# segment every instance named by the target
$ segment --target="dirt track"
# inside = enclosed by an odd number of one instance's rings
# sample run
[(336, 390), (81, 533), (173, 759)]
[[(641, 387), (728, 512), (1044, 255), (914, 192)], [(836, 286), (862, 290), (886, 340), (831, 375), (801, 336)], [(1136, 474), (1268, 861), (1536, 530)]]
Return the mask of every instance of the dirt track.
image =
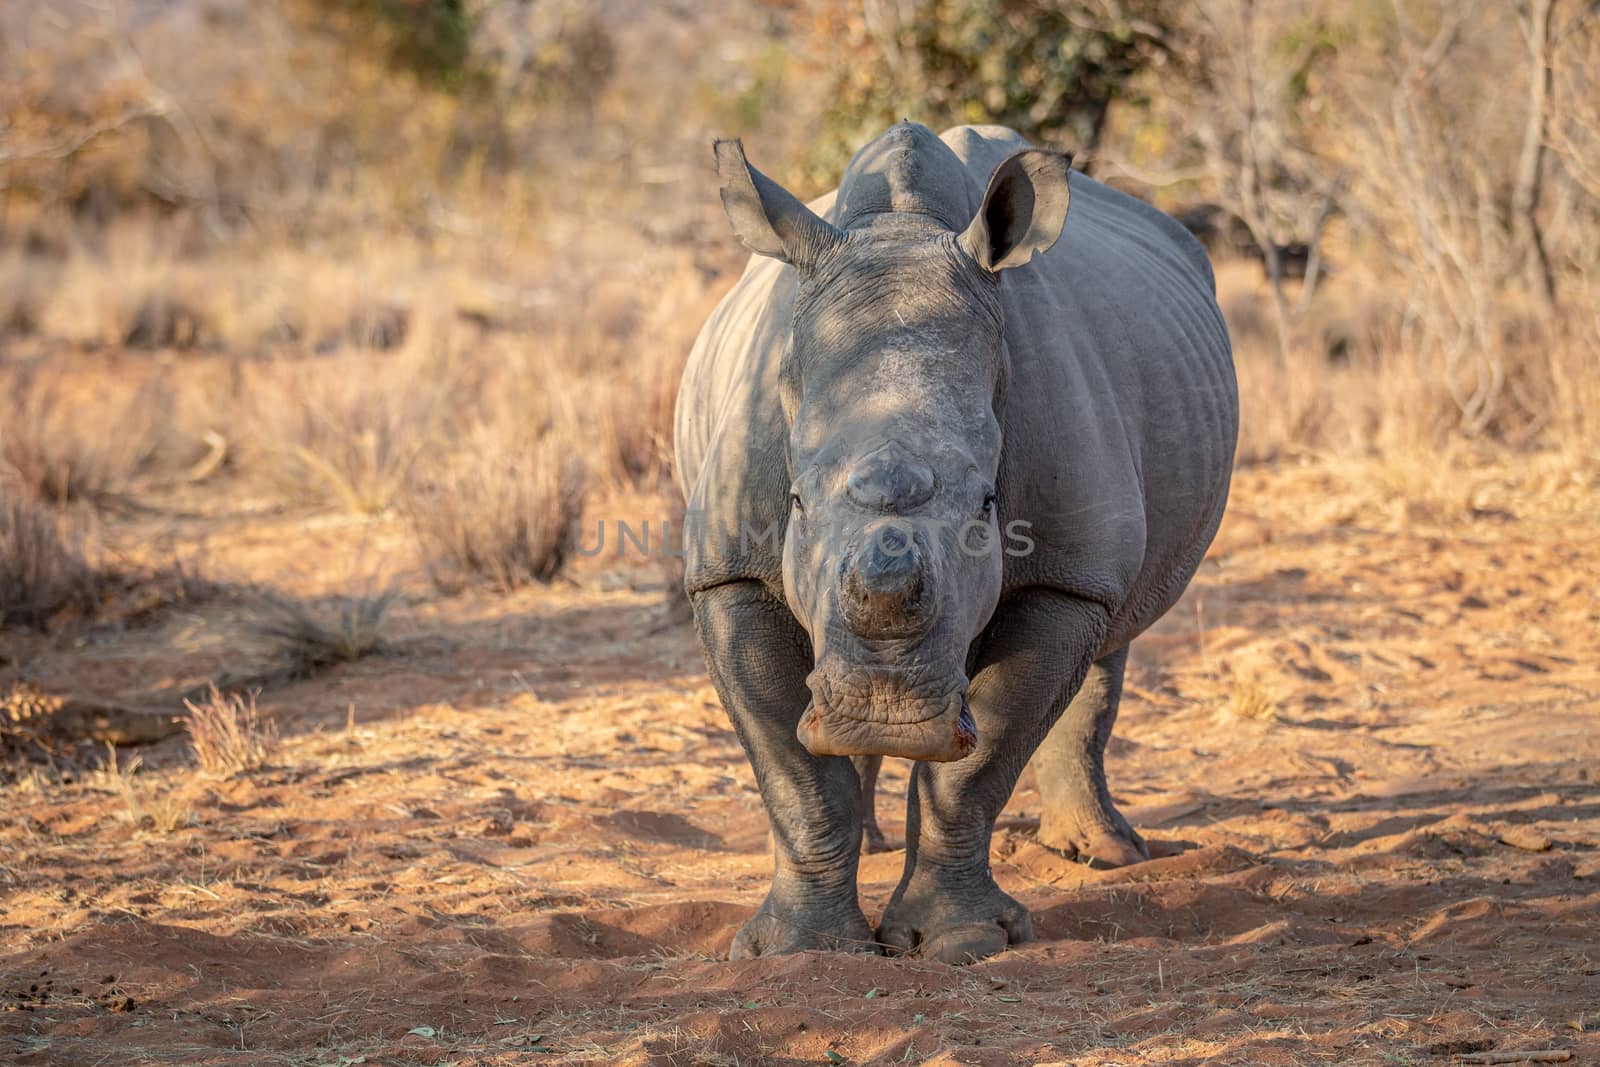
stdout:
[[(704, 675), (692, 633), (665, 609), (654, 572), (589, 566), (577, 588), (431, 601), (405, 560), (402, 537), (305, 517), (187, 520), (171, 537), (205, 540), (213, 573), (312, 595), (346, 582), (349, 568), (318, 565), (361, 549), (408, 584), (386, 654), (262, 696), (288, 737), (273, 769), (229, 782), (207, 781), (182, 764), (176, 739), (147, 754), (151, 783), (193, 809), (194, 825), (165, 834), (120, 820), (121, 800), (79, 785), (11, 793), (0, 818), (0, 1057), (19, 1063), (809, 1064), (846, 1063), (1297, 1064), (1446, 1063), (1454, 1051), (1554, 1048), (1600, 1064), (1600, 556), (1595, 488), (1527, 470), (1483, 472), (1474, 515), (1401, 507), (1316, 467), (1241, 473), (1230, 518), (1197, 584), (1157, 630), (1137, 643), (1110, 773), (1113, 791), (1136, 827), (1175, 856), (1108, 873), (1068, 863), (1033, 840), (1039, 798), (1026, 776), (995, 837), (997, 879), (1033, 910), (1039, 941), (965, 970), (914, 960), (817, 954), (733, 963), (718, 959), (766, 887), (766, 825), (748, 768)], [(74, 647), (3, 637), (0, 652), (48, 683), (114, 695), (188, 683), (235, 661), (226, 599)], [(865, 858), (860, 885), (869, 918), (882, 911), (903, 854)], [(906, 767), (887, 768), (886, 831), (899, 832)], [(150, 542), (156, 519), (112, 531), (129, 546)]]

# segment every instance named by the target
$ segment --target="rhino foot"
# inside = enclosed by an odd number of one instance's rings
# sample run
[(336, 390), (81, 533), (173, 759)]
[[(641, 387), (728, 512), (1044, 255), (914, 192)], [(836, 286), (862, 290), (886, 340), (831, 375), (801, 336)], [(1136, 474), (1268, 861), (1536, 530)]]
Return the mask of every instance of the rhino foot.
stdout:
[(871, 854), (899, 851), (905, 849), (905, 842), (900, 839), (887, 836), (876, 826), (864, 827), (862, 843), (862, 853)]
[(730, 951), (730, 960), (787, 954), (811, 950), (850, 951), (874, 953), (881, 951), (873, 939), (873, 933), (858, 906), (822, 908), (778, 908), (769, 897), (755, 915), (743, 925), (734, 938)]
[(983, 875), (982, 884), (970, 886), (913, 885), (891, 901), (878, 930), (878, 939), (893, 952), (959, 965), (968, 964), (1004, 951), (1009, 945), (1033, 940), (1031, 921), (1025, 908), (995, 885), (991, 876)]
[(1131, 865), (1151, 858), (1149, 846), (1113, 805), (1102, 811), (1100, 804), (1093, 804), (1093, 812), (1045, 812), (1038, 835), (1039, 842), (1071, 859), (1076, 859), (1094, 868), (1105, 869)]

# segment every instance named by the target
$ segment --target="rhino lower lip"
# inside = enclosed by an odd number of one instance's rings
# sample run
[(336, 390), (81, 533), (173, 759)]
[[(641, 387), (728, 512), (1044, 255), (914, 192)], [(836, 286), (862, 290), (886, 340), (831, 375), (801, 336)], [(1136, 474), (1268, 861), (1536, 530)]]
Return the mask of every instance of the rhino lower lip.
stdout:
[(797, 737), (812, 754), (819, 756), (887, 755), (923, 761), (946, 762), (962, 759), (977, 747), (978, 737), (976, 724), (964, 694), (958, 692), (943, 700), (928, 702), (930, 713), (916, 718), (893, 720), (870, 714), (855, 715), (844, 709), (849, 707), (813, 701), (802, 715), (796, 730)]

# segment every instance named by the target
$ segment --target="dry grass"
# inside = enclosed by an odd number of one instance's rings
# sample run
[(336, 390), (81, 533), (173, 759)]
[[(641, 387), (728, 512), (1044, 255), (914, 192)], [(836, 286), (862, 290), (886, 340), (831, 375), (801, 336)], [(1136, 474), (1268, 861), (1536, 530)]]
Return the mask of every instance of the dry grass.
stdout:
[(246, 623), (246, 631), (294, 677), (308, 677), (336, 664), (355, 661), (380, 649), (384, 618), (396, 595), (391, 589), (377, 594), (336, 598), (332, 603), (320, 607), (287, 598), (274, 598), (264, 601)]
[(381, 514), (395, 502), (421, 454), (435, 443), (435, 433), (447, 413), (447, 371), (424, 360), (390, 358), (369, 352), (310, 360), (286, 361), (256, 371), (248, 421), (254, 427), (255, 466), (278, 492), (290, 498), (327, 500), (359, 514)]
[(433, 580), (442, 591), (454, 591), (473, 579), (502, 590), (551, 581), (559, 574), (573, 550), (575, 530), (582, 516), (585, 496), (585, 472), (576, 452), (576, 432), (569, 427), (540, 432), (503, 423), (479, 428), (465, 438), (456, 454), (418, 483), (408, 502), (408, 513)]
[(1600, 451), (1600, 325), (1591, 340), (1576, 322), (1568, 329), (1532, 333), (1497, 356), (1507, 384), (1493, 419), (1477, 432), (1464, 431), (1453, 367), (1439, 352), (1418, 343), (1406, 326), (1407, 308), (1383, 294), (1379, 280), (1365, 277), (1359, 263), (1349, 269), (1332, 295), (1325, 292), (1303, 326), (1299, 343), (1280, 355), (1265, 310), (1267, 295), (1255, 264), (1235, 262), (1218, 265), (1219, 299), (1232, 336), (1241, 398), (1240, 463), (1260, 463), (1303, 457), (1342, 462), (1384, 494), (1455, 512), (1469, 508), (1459, 471), (1464, 454), (1485, 449), (1548, 450), (1563, 455), (1572, 466), (1589, 465)]
[(340, 257), (271, 236), (217, 246), (201, 231), (195, 215), (157, 216), (139, 213), (115, 219), (102, 228), (65, 226), (53, 219), (37, 221), (46, 249), (11, 246), (0, 258), (0, 330), (91, 348), (216, 350), (248, 354), (281, 349), (326, 352), (348, 347), (393, 348), (405, 341), (410, 321), (405, 309), (431, 288), (418, 262), (424, 253), (416, 242), (384, 233), (358, 234)]
[(658, 488), (671, 478), (673, 442), (673, 418), (682, 361), (667, 358), (649, 361), (625, 375), (620, 374), (608, 381), (604, 396), (602, 436), (607, 446), (603, 461), (615, 484), (643, 489)]
[(170, 398), (158, 377), (148, 376), (130, 389), (124, 380), (115, 384), (71, 375), (55, 360), (16, 367), (0, 377), (0, 470), (10, 471), (11, 481), (37, 498), (53, 503), (87, 502), (104, 503), (127, 494), (139, 475), (149, 469), (162, 444)]
[(682, 373), (699, 326), (712, 309), (714, 293), (700, 274), (680, 262), (656, 271), (642, 282), (650, 294), (627, 336), (619, 364), (600, 377), (599, 436), (605, 445), (599, 462), (614, 484), (653, 491), (672, 479), (675, 404)]
[(65, 612), (89, 612), (96, 601), (97, 579), (91, 567), (64, 542), (55, 517), (0, 483), (0, 625), (43, 626)]
[(206, 280), (203, 268), (179, 264), (178, 247), (193, 225), (141, 215), (120, 219), (101, 231), (71, 229), (65, 233), (66, 250), (58, 257), (32, 256), (23, 268), (47, 282), (30, 289), (31, 304), (24, 308), (24, 319), (44, 335), (85, 346), (191, 347), (205, 340), (205, 327), (195, 309), (204, 296)]
[(256, 769), (266, 764), (278, 747), (278, 734), (275, 724), (262, 720), (256, 707), (256, 694), (224, 694), (213, 684), (203, 700), (184, 702), (190, 714), (185, 725), (191, 747), (202, 771), (215, 777), (229, 777)]
[(1572, 464), (1593, 463), (1600, 454), (1600, 299), (1590, 305), (1595, 308), (1561, 343), (1545, 352), (1545, 376), (1550, 389), (1548, 405), (1550, 434)]
[(125, 764), (120, 763), (115, 745), (108, 745), (107, 759), (103, 765), (85, 775), (84, 782), (89, 788), (111, 793), (122, 801), (122, 807), (118, 817), (134, 826), (166, 835), (195, 824), (195, 813), (173, 790), (159, 791), (143, 784), (136, 776), (142, 765), (142, 757), (136, 755)]
[(1277, 702), (1262, 682), (1253, 676), (1241, 676), (1236, 678), (1226, 711), (1232, 717), (1261, 722), (1274, 722), (1279, 718)]

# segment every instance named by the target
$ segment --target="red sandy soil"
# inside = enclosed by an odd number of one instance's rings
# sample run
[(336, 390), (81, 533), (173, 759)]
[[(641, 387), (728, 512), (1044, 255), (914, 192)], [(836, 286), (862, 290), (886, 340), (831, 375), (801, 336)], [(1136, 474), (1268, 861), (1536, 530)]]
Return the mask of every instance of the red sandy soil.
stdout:
[[(402, 590), (383, 653), (262, 694), (285, 739), (268, 769), (226, 781), (202, 777), (177, 737), (144, 750), (143, 796), (181, 806), (189, 824), (163, 833), (100, 784), (21, 777), (0, 807), (0, 1056), (16, 1064), (935, 1064), (1428, 1064), (1474, 1049), (1565, 1049), (1576, 1063), (1600, 1063), (1600, 496), (1591, 482), (1529, 466), (1483, 470), (1455, 504), (1398, 504), (1365, 472), (1315, 466), (1243, 471), (1218, 545), (1185, 600), (1137, 645), (1110, 771), (1113, 791), (1137, 828), (1171, 856), (1115, 872), (1070, 863), (1037, 843), (1038, 791), (1025, 775), (994, 839), (995, 876), (1033, 911), (1039, 940), (972, 967), (827, 953), (727, 963), (729, 939), (762, 898), (770, 871), (766, 823), (748, 766), (707, 681), (691, 629), (666, 604), (656, 570), (587, 562), (574, 582), (511, 596), (434, 597), (419, 576), (401, 524), (257, 511), (117, 520), (106, 535), (132, 557), (204, 542), (204, 568), (234, 592), (79, 640), (0, 636), (0, 669), (25, 669), (48, 689), (130, 698), (251, 666), (235, 635), (245, 584), (309, 597), (348, 587), (353, 574), (395, 575)], [(865, 857), (860, 888), (869, 918), (882, 911), (904, 857)], [(886, 768), (885, 830), (901, 830), (906, 765)]]

